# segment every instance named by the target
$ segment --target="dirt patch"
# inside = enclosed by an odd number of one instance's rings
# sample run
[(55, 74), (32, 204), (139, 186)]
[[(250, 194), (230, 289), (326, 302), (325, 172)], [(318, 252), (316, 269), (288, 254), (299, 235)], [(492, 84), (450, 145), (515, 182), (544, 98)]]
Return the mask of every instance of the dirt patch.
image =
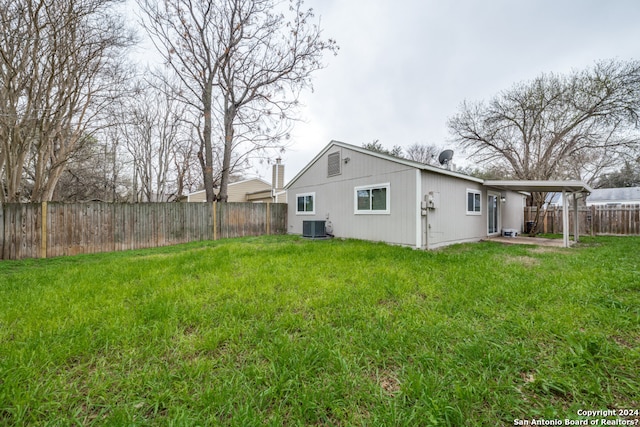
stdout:
[(527, 256), (513, 256), (509, 255), (504, 257), (504, 262), (514, 264), (519, 264), (523, 265), (527, 267), (531, 267), (539, 265), (540, 261), (536, 258), (531, 257)]
[(535, 381), (535, 377), (533, 373), (534, 372), (521, 372), (520, 375), (525, 384), (532, 383)]
[(396, 376), (391, 370), (383, 370), (372, 374), (372, 378), (380, 387), (386, 395), (392, 396), (396, 394), (401, 391), (400, 383)]
[(636, 345), (635, 343), (629, 342), (630, 341), (625, 338), (620, 336), (613, 336), (612, 339), (621, 347), (628, 349), (633, 349)]
[(565, 253), (565, 252), (562, 248), (552, 247), (538, 246), (530, 249), (529, 248), (529, 252), (533, 254), (554, 253)]
[(389, 376), (384, 376), (379, 379), (379, 384), (386, 394), (390, 395), (394, 395), (400, 391), (400, 385), (398, 381), (395, 377)]
[(137, 260), (156, 260), (169, 258), (173, 256), (175, 256), (175, 254), (163, 253), (159, 253), (161, 254), (156, 254), (142, 255), (135, 258)]

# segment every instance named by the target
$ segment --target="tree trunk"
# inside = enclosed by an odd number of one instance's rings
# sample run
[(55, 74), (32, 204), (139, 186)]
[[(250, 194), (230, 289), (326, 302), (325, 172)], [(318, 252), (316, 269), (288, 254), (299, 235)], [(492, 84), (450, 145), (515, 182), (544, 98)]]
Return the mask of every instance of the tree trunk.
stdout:
[(235, 106), (232, 105), (225, 109), (224, 126), (225, 137), (221, 181), (218, 199), (223, 202), (227, 202), (228, 198), (228, 194), (227, 190), (229, 181), (231, 158), (233, 145), (234, 131), (233, 120), (234, 122), (236, 111)]
[(533, 204), (536, 208), (536, 212), (534, 220), (534, 225), (529, 234), (530, 236), (534, 237), (542, 231), (542, 223), (546, 215), (546, 209), (544, 214), (542, 214), (542, 206), (545, 204), (547, 193), (540, 193), (536, 192), (532, 194)]
[(203, 168), (203, 178), (207, 203), (215, 201), (213, 174), (213, 160), (212, 137), (212, 82), (210, 81), (206, 84), (203, 96), (203, 103), (204, 123), (203, 132), (204, 160), (201, 156), (201, 164)]

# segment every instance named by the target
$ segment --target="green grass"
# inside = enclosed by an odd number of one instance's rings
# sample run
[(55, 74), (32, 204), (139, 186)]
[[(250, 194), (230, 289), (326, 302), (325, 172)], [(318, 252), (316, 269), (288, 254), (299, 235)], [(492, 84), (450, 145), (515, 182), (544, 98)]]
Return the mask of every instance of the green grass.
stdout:
[(453, 425), (513, 425), (515, 419), (578, 419), (578, 409), (640, 408), (640, 238), (583, 238), (584, 243), (569, 250), (483, 243), (460, 245), (429, 252), (358, 241), (307, 241), (288, 235), (191, 244), (151, 250), (40, 260), (0, 261), (0, 425)]

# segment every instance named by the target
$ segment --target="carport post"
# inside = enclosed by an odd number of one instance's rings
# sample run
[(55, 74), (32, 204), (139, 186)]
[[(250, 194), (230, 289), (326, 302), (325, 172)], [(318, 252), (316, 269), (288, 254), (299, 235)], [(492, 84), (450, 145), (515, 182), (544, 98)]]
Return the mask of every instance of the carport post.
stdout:
[(569, 202), (567, 198), (567, 194), (565, 190), (562, 191), (563, 219), (563, 247), (569, 247), (569, 223), (568, 206)]

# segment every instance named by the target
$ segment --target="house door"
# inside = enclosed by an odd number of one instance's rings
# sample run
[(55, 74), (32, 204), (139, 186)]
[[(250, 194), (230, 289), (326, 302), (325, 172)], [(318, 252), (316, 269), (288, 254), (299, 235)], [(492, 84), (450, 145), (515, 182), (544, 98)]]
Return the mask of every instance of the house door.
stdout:
[(488, 194), (488, 204), (487, 202), (488, 210), (488, 235), (499, 234), (499, 196), (496, 194)]

